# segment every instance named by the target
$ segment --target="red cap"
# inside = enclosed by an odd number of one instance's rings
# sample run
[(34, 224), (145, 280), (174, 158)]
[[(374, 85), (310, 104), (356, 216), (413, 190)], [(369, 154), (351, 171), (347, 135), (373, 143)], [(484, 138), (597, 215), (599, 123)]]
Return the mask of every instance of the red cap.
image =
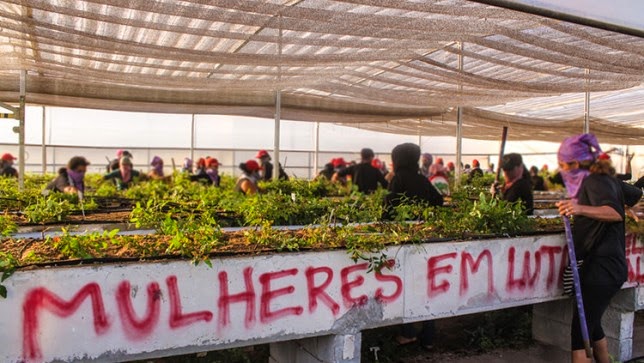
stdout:
[(599, 160), (611, 160), (610, 155), (609, 155), (606, 153), (601, 153), (598, 157)]
[(346, 163), (344, 159), (340, 157), (341, 158), (336, 158), (332, 159), (331, 164), (336, 168), (341, 166), (345, 166), (346, 164)]
[(206, 160), (206, 166), (209, 167), (218, 167), (219, 165), (219, 163), (217, 159), (215, 158), (210, 158)]
[(472, 163), (473, 167), (479, 167), (480, 165), (479, 161), (477, 159), (473, 159)]
[(5, 161), (9, 161), (18, 159), (16, 157), (9, 153), (6, 153), (2, 155), (1, 159)]
[(448, 162), (447, 167), (449, 169), (453, 169), (455, 168), (455, 164), (452, 162)]
[(267, 151), (265, 150), (259, 150), (256, 156), (254, 157), (257, 158), (263, 158), (261, 157), (269, 156)]
[(444, 164), (443, 158), (440, 158), (440, 157), (436, 159), (436, 163), (441, 165), (445, 165)]
[(201, 168), (206, 166), (206, 160), (204, 158), (200, 158), (198, 159), (196, 164), (197, 168)]
[(260, 167), (258, 163), (254, 160), (249, 160), (245, 163), (246, 165), (247, 170), (252, 172), (255, 171), (259, 171), (260, 169)]
[(377, 159), (373, 159), (371, 163), (372, 166), (377, 169), (381, 169), (383, 167), (383, 163), (379, 159), (375, 158)]

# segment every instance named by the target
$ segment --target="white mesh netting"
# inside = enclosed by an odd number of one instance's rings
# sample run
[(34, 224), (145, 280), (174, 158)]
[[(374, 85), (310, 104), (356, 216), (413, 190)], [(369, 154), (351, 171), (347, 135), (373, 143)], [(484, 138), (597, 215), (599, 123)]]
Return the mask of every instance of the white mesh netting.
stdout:
[[(583, 92), (591, 90), (591, 129), (604, 142), (642, 145), (644, 138), (644, 39), (459, 0), (433, 1), (372, 0), (330, 1), (326, 0), (254, 1), (218, 0), (175, 1), (85, 0), (0, 0), (0, 55), (0, 101), (15, 102), (18, 98), (20, 69), (28, 70), (27, 101), (32, 104), (157, 112), (226, 114), (273, 117), (275, 91), (281, 90), (282, 119), (333, 122), (381, 131), (428, 135), (455, 135), (455, 106), (464, 106), (464, 137), (498, 139), (500, 125), (510, 125), (510, 138), (558, 141), (567, 134), (581, 132), (583, 116)], [(463, 70), (459, 70), (458, 54), (463, 56)]]

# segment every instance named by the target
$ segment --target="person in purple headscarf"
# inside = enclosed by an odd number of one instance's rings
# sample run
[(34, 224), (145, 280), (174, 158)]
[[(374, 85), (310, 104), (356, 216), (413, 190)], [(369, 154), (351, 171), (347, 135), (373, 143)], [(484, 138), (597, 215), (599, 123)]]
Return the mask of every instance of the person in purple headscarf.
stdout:
[(220, 177), (218, 173), (219, 161), (215, 158), (208, 158), (206, 162), (206, 173), (212, 185), (219, 187), (220, 185)]
[(85, 189), (84, 178), (87, 168), (90, 163), (84, 157), (76, 156), (70, 159), (66, 167), (59, 169), (57, 177), (46, 185), (44, 194), (49, 193), (46, 191), (51, 191), (69, 193), (71, 194), (84, 193)]
[(187, 157), (183, 159), (184, 160), (181, 171), (190, 175), (192, 175), (193, 171), (193, 161), (191, 158)]
[[(628, 273), (625, 255), (625, 204), (636, 203), (641, 195), (641, 190), (635, 201), (631, 198), (624, 199), (623, 183), (615, 178), (610, 159), (598, 158), (602, 151), (594, 134), (582, 134), (564, 139), (559, 149), (558, 156), (560, 172), (570, 199), (557, 202), (559, 213), (574, 218), (572, 231), (576, 257), (581, 261), (580, 274), (580, 281), (589, 336), (592, 342), (594, 358), (598, 362), (610, 362), (607, 343), (601, 324), (601, 318), (610, 301), (627, 279)], [(575, 308), (571, 330), (572, 362), (588, 362), (585, 353), (577, 309)]]
[(146, 179), (145, 174), (142, 174), (138, 171), (133, 169), (133, 164), (130, 158), (126, 157), (122, 157), (119, 164), (119, 168), (110, 173), (103, 176), (103, 181), (108, 180), (113, 180), (116, 185), (118, 190), (123, 190), (127, 189), (136, 181)]
[(158, 180), (160, 179), (164, 179), (164, 173), (163, 169), (164, 163), (162, 159), (158, 156), (154, 156), (150, 164), (153, 168), (152, 169), (149, 173), (148, 176), (152, 179)]

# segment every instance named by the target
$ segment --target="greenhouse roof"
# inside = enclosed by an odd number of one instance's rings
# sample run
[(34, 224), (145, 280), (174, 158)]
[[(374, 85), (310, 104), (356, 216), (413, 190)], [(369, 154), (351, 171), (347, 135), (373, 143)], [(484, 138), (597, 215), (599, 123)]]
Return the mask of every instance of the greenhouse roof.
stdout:
[(4, 0), (0, 2), (0, 55), (0, 101), (15, 103), (19, 96), (19, 70), (27, 70), (27, 102), (32, 104), (151, 112), (200, 113), (274, 117), (276, 91), (281, 91), (281, 115), (284, 119), (341, 123), (379, 131), (428, 135), (455, 135), (456, 106), (464, 107), (464, 137), (485, 139), (498, 138), (500, 126), (509, 125), (511, 139), (560, 141), (564, 135), (581, 132), (584, 114), (584, 92), (590, 91), (591, 130), (604, 142), (643, 144), (644, 136), (644, 38), (584, 26), (462, 0), (428, 1), (374, 0), (312, 0), (238, 1), (234, 0), (148, 1), (114, 0)]

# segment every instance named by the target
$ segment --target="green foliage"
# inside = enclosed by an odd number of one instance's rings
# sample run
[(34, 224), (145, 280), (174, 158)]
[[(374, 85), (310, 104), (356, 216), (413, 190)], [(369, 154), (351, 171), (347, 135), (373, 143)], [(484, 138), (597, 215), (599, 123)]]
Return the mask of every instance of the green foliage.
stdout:
[(12, 254), (4, 252), (0, 252), (0, 297), (6, 298), (7, 294), (6, 286), (2, 284), (6, 279), (10, 277), (19, 265), (19, 262)]
[(117, 228), (109, 231), (97, 232), (79, 235), (69, 233), (66, 228), (62, 228), (63, 235), (54, 237), (47, 237), (46, 242), (52, 245), (52, 247), (68, 258), (88, 259), (105, 256), (105, 251), (112, 245), (115, 238), (119, 231)]
[(496, 198), (486, 197), (485, 193), (481, 193), (478, 201), (475, 201), (469, 209), (469, 224), (466, 229), (471, 233), (482, 234), (502, 234), (515, 233), (520, 231), (524, 231), (533, 226), (532, 222), (527, 216), (521, 203), (512, 203)]
[(37, 202), (26, 207), (24, 211), (26, 217), (29, 222), (34, 223), (44, 224), (52, 222), (61, 221), (68, 215), (72, 208), (68, 200), (63, 199), (65, 196), (61, 193), (53, 193), (46, 197), (40, 197)]
[(11, 216), (6, 213), (4, 215), (0, 215), (0, 236), (5, 237), (9, 236), (17, 231), (17, 225), (13, 220)]

